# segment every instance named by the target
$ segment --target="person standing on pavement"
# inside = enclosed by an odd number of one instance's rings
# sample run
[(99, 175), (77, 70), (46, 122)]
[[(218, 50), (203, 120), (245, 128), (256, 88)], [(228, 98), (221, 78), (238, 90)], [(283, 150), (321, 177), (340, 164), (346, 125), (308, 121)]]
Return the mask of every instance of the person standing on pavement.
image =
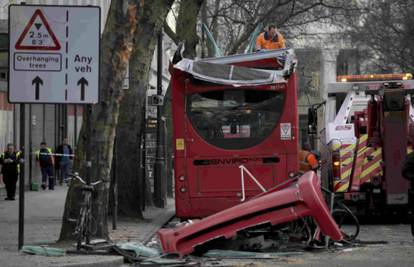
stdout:
[(40, 148), (36, 153), (36, 159), (39, 164), (41, 170), (42, 176), (42, 184), (41, 186), (44, 191), (48, 185), (49, 190), (54, 190), (55, 181), (53, 173), (54, 160), (53, 157), (52, 150), (48, 147), (47, 146), (46, 142), (41, 142), (40, 144)]
[(62, 144), (57, 147), (56, 152), (56, 160), (55, 162), (57, 166), (57, 169), (60, 169), (61, 173), (61, 179), (66, 183), (68, 183), (69, 176), (68, 176), (71, 170), (72, 166), (73, 155), (73, 151), (72, 147), (68, 144), (68, 139), (64, 137)]
[(18, 179), (20, 164), (24, 162), (22, 153), (15, 150), (15, 146), (12, 144), (8, 144), (7, 149), (4, 153), (0, 155), (0, 163), (2, 166), (1, 172), (3, 176), (3, 181), (5, 185), (7, 194), (6, 200), (15, 200), (16, 184)]

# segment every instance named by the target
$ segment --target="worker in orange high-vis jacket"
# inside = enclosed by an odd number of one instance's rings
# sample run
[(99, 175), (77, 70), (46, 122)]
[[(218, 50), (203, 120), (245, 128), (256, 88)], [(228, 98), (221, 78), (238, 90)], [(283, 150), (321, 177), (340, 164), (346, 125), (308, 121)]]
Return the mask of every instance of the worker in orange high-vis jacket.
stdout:
[(278, 30), (275, 25), (269, 25), (266, 30), (266, 31), (260, 34), (259, 35), (256, 40), (256, 51), (264, 50), (281, 49), (286, 48), (285, 41), (284, 37), (283, 36)]
[(299, 158), (299, 167), (300, 171), (305, 172), (312, 170), (316, 172), (319, 166), (319, 163), (315, 154), (311, 152), (310, 144), (306, 143), (305, 143), (302, 148), (299, 152), (298, 154)]

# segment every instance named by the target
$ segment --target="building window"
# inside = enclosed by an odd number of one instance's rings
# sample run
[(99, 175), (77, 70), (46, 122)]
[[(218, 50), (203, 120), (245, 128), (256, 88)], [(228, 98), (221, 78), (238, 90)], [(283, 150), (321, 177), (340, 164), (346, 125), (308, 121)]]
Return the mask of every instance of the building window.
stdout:
[(0, 70), (0, 80), (7, 80), (7, 71), (3, 70)]
[(8, 52), (6, 51), (0, 51), (0, 68), (8, 68)]
[(8, 34), (2, 33), (0, 33), (0, 51), (8, 51)]
[(6, 34), (1, 33), (0, 36), (0, 79), (5, 79), (7, 78), (8, 60), (8, 35)]

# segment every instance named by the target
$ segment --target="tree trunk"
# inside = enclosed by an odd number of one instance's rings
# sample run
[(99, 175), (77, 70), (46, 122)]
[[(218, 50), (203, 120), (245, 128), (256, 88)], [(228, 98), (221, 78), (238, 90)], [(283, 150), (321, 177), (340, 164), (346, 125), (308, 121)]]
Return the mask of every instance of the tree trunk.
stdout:
[[(187, 0), (183, 0), (180, 4), (179, 12), (177, 20), (176, 34), (171, 38), (174, 40), (184, 41), (185, 46), (184, 56), (192, 58), (196, 57), (196, 46), (198, 42), (198, 38), (196, 28), (198, 14), (203, 4), (203, 0), (193, 1)], [(166, 120), (166, 130), (164, 134), (166, 138), (166, 155), (167, 177), (171, 177), (172, 175), (173, 164), (172, 160), (173, 150), (173, 138), (172, 133), (173, 129), (172, 114), (172, 106), (171, 83), (167, 89), (164, 100), (163, 115)], [(172, 196), (172, 191), (167, 193)]]
[(179, 41), (185, 41), (185, 48), (184, 55), (185, 57), (194, 58), (196, 57), (196, 47), (199, 41), (199, 38), (197, 34), (197, 17), (203, 3), (203, 0), (181, 0), (180, 4), (179, 13), (177, 19), (176, 34)]
[[(96, 237), (108, 238), (107, 219), (110, 175), (115, 131), (118, 120), (120, 102), (122, 98), (122, 84), (125, 74), (127, 64), (131, 55), (134, 37), (137, 29), (138, 15), (141, 11), (141, 1), (137, 0), (133, 1), (112, 1), (110, 8), (106, 25), (101, 41), (100, 102), (94, 106), (91, 116), (92, 127), (91, 140), (87, 141), (87, 128), (85, 116), (82, 127), (79, 142), (75, 156), (74, 170), (79, 171), (82, 177), (86, 173), (85, 156), (86, 142), (91, 142), (92, 153), (91, 181), (100, 179), (104, 181), (93, 194), (93, 215), (96, 221)], [(78, 217), (81, 200), (81, 194), (79, 185), (72, 182), (67, 194), (60, 236), (60, 241), (73, 239), (75, 224), (67, 219)]]
[(140, 209), (143, 199), (143, 187), (145, 182), (139, 162), (141, 157), (141, 135), (143, 131), (145, 100), (151, 64), (157, 40), (157, 35), (161, 31), (165, 18), (172, 3), (161, 0), (154, 0), (145, 2), (143, 15), (139, 20), (139, 24), (142, 25), (137, 31), (134, 47), (130, 62), (129, 89), (126, 93), (121, 103), (119, 122), (117, 129), (117, 173), (119, 194), (118, 197), (118, 208), (120, 216), (135, 217), (142, 218), (142, 214)]

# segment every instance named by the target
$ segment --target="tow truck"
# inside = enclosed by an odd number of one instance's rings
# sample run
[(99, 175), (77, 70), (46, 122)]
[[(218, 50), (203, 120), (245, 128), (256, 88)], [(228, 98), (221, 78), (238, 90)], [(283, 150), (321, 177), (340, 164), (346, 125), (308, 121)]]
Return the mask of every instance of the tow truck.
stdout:
[[(414, 111), (413, 106), (414, 82), (412, 74), (408, 73), (402, 74), (378, 74), (338, 76), (336, 82), (329, 84), (325, 112), (325, 126), (321, 133), (322, 143), (326, 145), (322, 151), (322, 160), (328, 167), (322, 169), (322, 183), (326, 184), (350, 206), (357, 215), (376, 215), (394, 213), (406, 214), (411, 212), (410, 207), (413, 200), (413, 192), (408, 181), (401, 176), (401, 168), (407, 154), (412, 151), (414, 138)], [(315, 128), (315, 121), (309, 121), (310, 128)]]

